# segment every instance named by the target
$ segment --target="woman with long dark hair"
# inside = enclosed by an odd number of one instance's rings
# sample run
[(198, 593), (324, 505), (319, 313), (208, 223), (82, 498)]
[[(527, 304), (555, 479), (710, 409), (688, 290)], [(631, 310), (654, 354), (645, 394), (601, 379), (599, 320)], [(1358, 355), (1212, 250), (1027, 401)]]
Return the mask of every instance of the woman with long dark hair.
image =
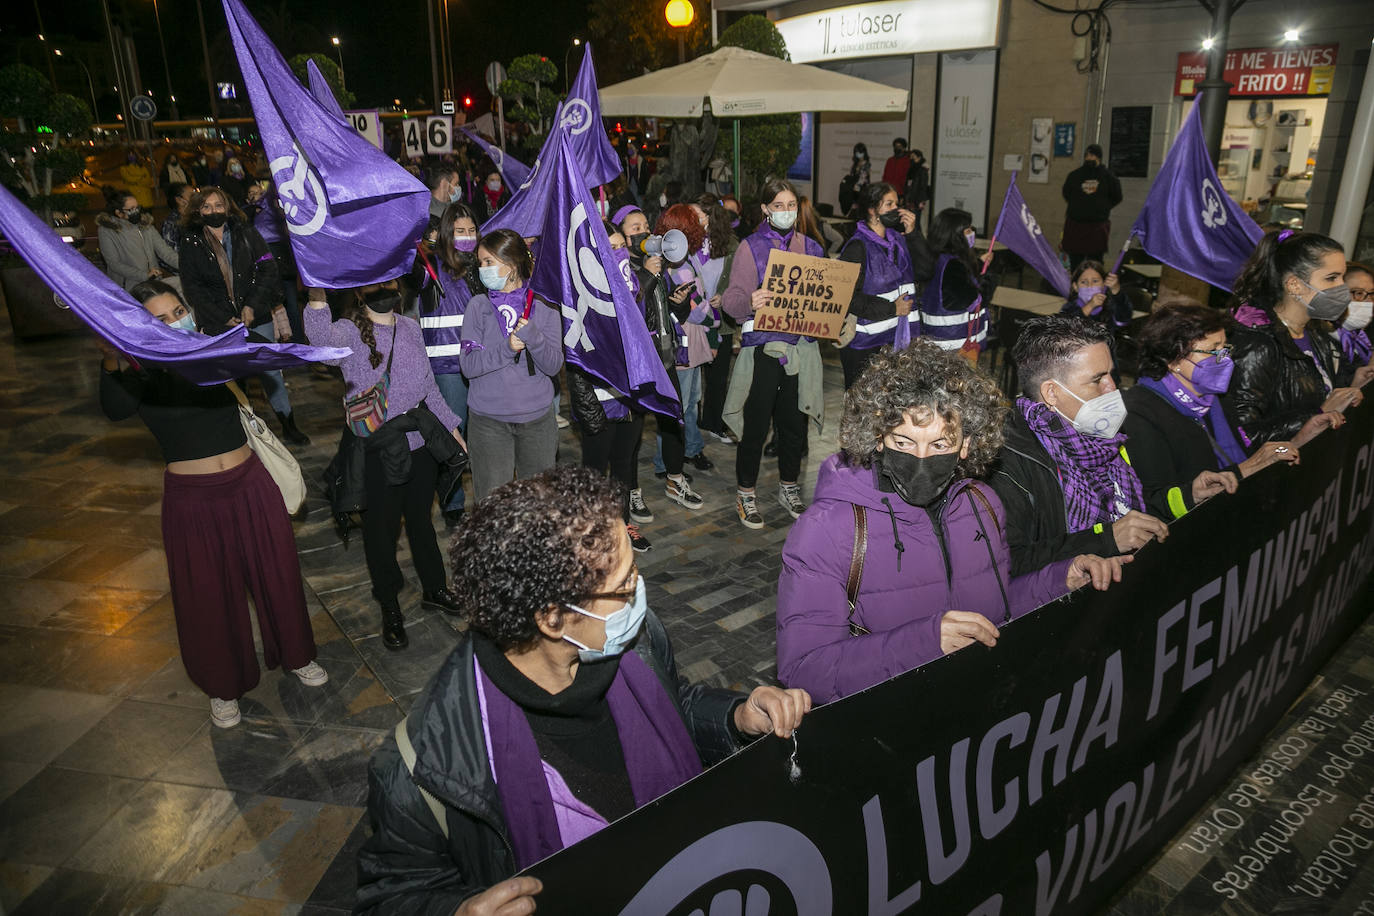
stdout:
[(991, 263), (991, 249), (980, 259), (974, 252), (976, 237), (970, 213), (959, 208), (946, 208), (933, 217), (928, 235), (924, 238), (913, 236), (912, 253), (915, 279), (925, 286), (920, 299), (921, 335), (943, 349), (959, 350), (974, 358), (984, 348), (989, 326), (987, 305), (996, 282), (982, 271), (984, 262)]
[(899, 206), (896, 188), (884, 182), (873, 182), (860, 197), (860, 208), (865, 217), (857, 226), (854, 234), (840, 251), (840, 260), (859, 264), (859, 273), (848, 312), (857, 319), (854, 339), (839, 351), (846, 389), (850, 389), (879, 347), (900, 344), (904, 347), (911, 337), (920, 334), (919, 312), (914, 310), (915, 280), (908, 236), (916, 231), (916, 214)]

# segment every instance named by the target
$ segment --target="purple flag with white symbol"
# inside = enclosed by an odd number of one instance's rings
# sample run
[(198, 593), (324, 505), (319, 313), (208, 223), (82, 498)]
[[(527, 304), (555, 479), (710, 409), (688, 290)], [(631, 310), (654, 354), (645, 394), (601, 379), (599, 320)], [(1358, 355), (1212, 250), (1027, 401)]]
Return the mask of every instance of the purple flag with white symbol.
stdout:
[(312, 95), (323, 107), (342, 120), (346, 120), (344, 113), (328, 82), (325, 78), (312, 58), (308, 58), (306, 65), (309, 89)]
[(622, 165), (604, 130), (601, 119), (601, 109), (591, 46), (588, 42), (584, 47), (584, 55), (576, 77), (564, 102), (561, 118), (558, 122), (567, 130), (571, 147), (580, 170), (589, 186), (609, 183), (622, 172)]
[(535, 230), (542, 240), (530, 286), (547, 301), (562, 305), (565, 358), (618, 393), (629, 396), (646, 409), (677, 419), (681, 416), (679, 400), (640, 310), (622, 277), (594, 201), (577, 170), (565, 130), (555, 127), (550, 133), (555, 145), (538, 174), (528, 190), (548, 200), (544, 223)]
[(427, 222), (430, 194), (423, 184), (384, 154), (323, 105), (295, 78), (293, 72), (239, 0), (223, 0), (230, 34), (283, 211), (299, 273), (306, 286), (329, 288), (355, 287), (394, 278), (409, 271), (414, 259), (414, 246)]
[(506, 185), (516, 189), (527, 181), (531, 173), (530, 168), (507, 154), (500, 148), (487, 142), (468, 126), (458, 128), (485, 152), (501, 175)]
[(1145, 251), (1163, 263), (1221, 289), (1231, 289), (1244, 264), (1263, 236), (1263, 230), (1225, 193), (1207, 150), (1200, 121), (1200, 95), (1151, 187), (1144, 206), (1131, 229)]
[(0, 232), (55, 293), (53, 308), (68, 307), (105, 340), (140, 363), (172, 369), (195, 384), (210, 385), (272, 369), (346, 357), (350, 350), (314, 347), (303, 344), (249, 343), (245, 328), (235, 328), (214, 337), (183, 331), (164, 325), (82, 255), (66, 243), (8, 191), (0, 187)]
[[(500, 228), (508, 228), (527, 238), (534, 238), (541, 235), (550, 202), (548, 182), (541, 179), (541, 164), (549, 161), (557, 155), (561, 132), (557, 126), (562, 122), (562, 108), (561, 102), (552, 120), (555, 127), (551, 129), (525, 180), (518, 185), (509, 200), (480, 228), (483, 235)], [(578, 186), (586, 183), (579, 176)], [(576, 163), (572, 162), (572, 167), (576, 172)]]
[(1059, 257), (1044, 236), (1036, 220), (1029, 210), (1016, 184), (1017, 172), (1013, 172), (1000, 215), (993, 236), (1035, 270), (1063, 296), (1068, 297), (1070, 293), (1071, 280)]

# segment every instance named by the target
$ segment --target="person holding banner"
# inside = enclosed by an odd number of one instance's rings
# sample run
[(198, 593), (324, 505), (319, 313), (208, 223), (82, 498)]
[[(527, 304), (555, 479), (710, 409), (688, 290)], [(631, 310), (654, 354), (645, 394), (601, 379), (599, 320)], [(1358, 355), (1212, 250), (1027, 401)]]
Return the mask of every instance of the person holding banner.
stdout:
[(1078, 316), (1102, 322), (1112, 329), (1123, 328), (1130, 324), (1132, 317), (1132, 306), (1128, 297), (1123, 293), (1118, 276), (1114, 273), (1108, 273), (1104, 264), (1094, 260), (1082, 260), (1074, 270), (1071, 277), (1071, 294), (1062, 307), (1060, 314)]
[(533, 269), (533, 258), (524, 240), (514, 230), (500, 229), (483, 236), (477, 250), (478, 274), (485, 291), (474, 296), (467, 305), (461, 337), (463, 374), (469, 379), (469, 435), (475, 496), (479, 502), (493, 490), (515, 477), (528, 478), (555, 464), (558, 437), (553, 380), (563, 367), (562, 319), (557, 308), (541, 300), (527, 285)]
[(462, 606), (470, 625), (411, 711), (370, 762), (368, 810), (372, 831), (359, 852), (356, 913), (512, 914), (533, 912), (539, 881), (511, 875), (605, 828), (609, 823), (669, 792), (758, 736), (790, 737), (812, 705), (806, 692), (761, 685), (748, 694), (691, 684), (679, 676), (666, 629), (648, 607), (645, 581), (635, 566), (614, 483), (587, 468), (563, 465), (501, 487), (475, 507), (456, 534), (452, 554)]
[[(162, 368), (120, 369), (118, 350), (101, 341), (100, 405), (108, 418), (119, 421), (137, 413), (157, 441), (167, 463), (162, 504), (162, 527), (172, 601), (182, 662), (191, 681), (209, 696), (213, 724), (227, 729), (241, 721), (238, 699), (258, 685), (260, 676), (247, 600), (251, 592), (267, 667), (291, 670), (306, 686), (321, 686), (329, 681), (327, 672), (318, 664), (291, 521), (277, 485), (248, 444), (236, 398), (226, 385), (200, 386)], [(193, 315), (174, 288), (155, 278), (135, 285), (129, 294), (163, 324), (195, 336)]]
[(1235, 369), (1225, 398), (1242, 430), (1252, 443), (1291, 440), (1300, 447), (1323, 429), (1343, 424), (1342, 411), (1363, 401), (1362, 387), (1374, 373), (1368, 365), (1357, 370), (1346, 358), (1325, 329), (1348, 311), (1352, 298), (1344, 280), (1346, 261), (1341, 244), (1321, 234), (1285, 230), (1267, 232), (1243, 268), (1235, 287), (1236, 296), (1255, 314), (1253, 326), (1237, 326), (1232, 335)]
[(760, 191), (762, 222), (737, 250), (722, 301), (723, 308), (741, 324), (742, 345), (732, 376), (724, 413), (725, 422), (739, 438), (736, 461), (737, 489), (736, 511), (742, 525), (759, 530), (764, 524), (756, 503), (756, 481), (770, 421), (776, 432), (780, 484), (777, 500), (794, 520), (805, 509), (798, 477), (807, 434), (805, 409), (819, 422), (821, 414), (819, 397), (821, 365), (816, 339), (775, 332), (756, 332), (752, 315), (773, 298), (763, 285), (770, 250), (777, 249), (823, 258), (822, 246), (793, 228), (797, 218), (798, 195), (791, 182), (776, 177), (765, 182)]
[(839, 252), (840, 259), (861, 265), (848, 313), (856, 318), (855, 336), (849, 345), (840, 349), (845, 391), (850, 389), (880, 346), (897, 344), (898, 349), (904, 348), (913, 334), (920, 335), (920, 312), (914, 310), (915, 277), (907, 236), (916, 231), (916, 214), (898, 206), (897, 189), (885, 182), (873, 182), (859, 196), (859, 207), (865, 218), (857, 226), (854, 234)]
[(991, 246), (981, 259), (974, 252), (976, 237), (970, 213), (959, 208), (946, 208), (933, 217), (927, 238), (917, 232), (909, 235), (915, 277), (924, 287), (920, 301), (921, 335), (942, 348), (962, 351), (966, 357), (974, 361), (985, 345), (989, 323), (985, 302), (990, 300), (997, 280), (985, 272), (993, 257)]
[(778, 592), (777, 645), (779, 679), (789, 686), (803, 688), (821, 703), (839, 699), (976, 642), (995, 647), (1000, 625), (1090, 582), (1100, 590), (1119, 580), (1122, 561), (1084, 555), (1055, 562), (1023, 576), (1013, 574), (1006, 534), (1008, 521), (995, 491), (979, 480), (997, 454), (1006, 407), (996, 386), (964, 360), (928, 342), (917, 341), (905, 350), (880, 349), (847, 395), (840, 430), (841, 452), (828, 458), (820, 470), (814, 501), (790, 532), (785, 545)]

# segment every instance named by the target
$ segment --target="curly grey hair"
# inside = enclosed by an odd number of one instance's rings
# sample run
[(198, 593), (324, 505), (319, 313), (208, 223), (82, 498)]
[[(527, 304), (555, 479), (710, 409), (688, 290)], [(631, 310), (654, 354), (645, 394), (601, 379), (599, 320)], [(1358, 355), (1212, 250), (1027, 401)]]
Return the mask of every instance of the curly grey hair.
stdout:
[(839, 443), (850, 463), (870, 468), (884, 436), (905, 422), (908, 414), (917, 426), (926, 425), (937, 415), (953, 430), (959, 432), (968, 444), (968, 456), (960, 461), (959, 474), (968, 477), (980, 477), (997, 455), (1003, 443), (1002, 425), (1010, 405), (995, 384), (959, 355), (919, 339), (899, 353), (886, 346), (876, 354), (852, 388), (845, 395), (845, 408), (840, 424)]

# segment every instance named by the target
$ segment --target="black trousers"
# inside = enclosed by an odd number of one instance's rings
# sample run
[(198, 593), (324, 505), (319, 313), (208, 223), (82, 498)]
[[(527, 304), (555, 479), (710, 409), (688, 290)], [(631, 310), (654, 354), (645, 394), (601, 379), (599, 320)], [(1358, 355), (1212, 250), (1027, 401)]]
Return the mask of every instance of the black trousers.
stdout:
[(634, 464), (639, 442), (642, 438), (644, 418), (642, 413), (632, 412), (626, 421), (607, 421), (603, 430), (595, 435), (582, 434), (582, 464), (600, 474), (609, 473), (612, 479), (623, 484), (621, 495), (623, 520), (628, 521), (628, 491), (635, 486)]
[(776, 432), (779, 475), (782, 481), (796, 482), (799, 476), (802, 453), (806, 435), (806, 418), (798, 406), (798, 375), (788, 375), (776, 357), (767, 356), (759, 346), (755, 351), (752, 380), (743, 411), (743, 434), (737, 449), (737, 484), (742, 489), (751, 489), (756, 485), (763, 448), (769, 429), (770, 419)]
[(864, 349), (857, 349), (850, 347), (844, 347), (839, 351), (844, 381), (844, 390), (849, 390), (857, 380), (869, 362), (877, 352), (878, 348)]
[(395, 601), (403, 584), (403, 576), (395, 553), (403, 517), (414, 564), (424, 592), (432, 592), (447, 586), (447, 576), (443, 558), (437, 543), (431, 515), (437, 482), (438, 464), (425, 448), (411, 452), (412, 472), (409, 481), (400, 485), (388, 485), (380, 458), (376, 453), (367, 452), (364, 469), (364, 481), (367, 509), (361, 513), (365, 556), (375, 598), (384, 604)]
[[(657, 427), (657, 434), (662, 437), (662, 452), (665, 469), (670, 476), (682, 475), (685, 457), (685, 431), (682, 423), (667, 418), (660, 414), (654, 414)], [(643, 436), (636, 438), (632, 466), (632, 490), (640, 487), (638, 477), (639, 457)]]
[(722, 336), (716, 357), (709, 363), (702, 367), (702, 382), (703, 390), (699, 428), (705, 431), (720, 433), (725, 431), (722, 414), (730, 379), (730, 369), (732, 361), (732, 336)]

